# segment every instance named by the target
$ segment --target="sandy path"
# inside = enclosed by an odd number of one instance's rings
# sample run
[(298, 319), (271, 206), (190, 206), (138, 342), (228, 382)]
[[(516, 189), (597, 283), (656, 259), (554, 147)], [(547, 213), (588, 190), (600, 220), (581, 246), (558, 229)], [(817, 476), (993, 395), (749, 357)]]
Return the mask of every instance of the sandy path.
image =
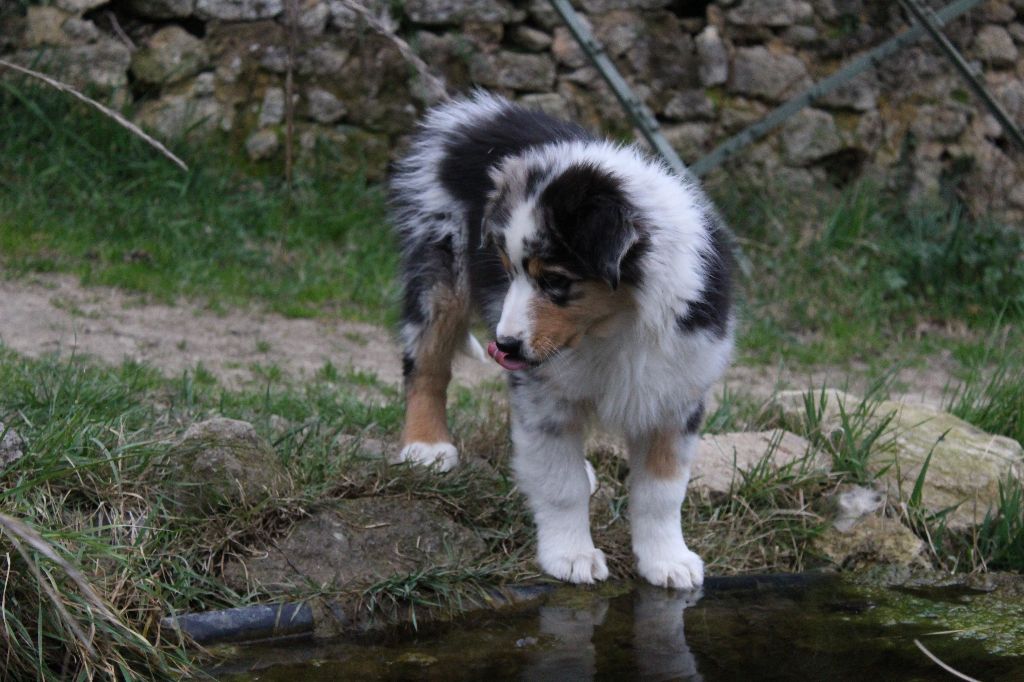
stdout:
[[(32, 357), (48, 353), (83, 353), (113, 364), (130, 358), (155, 366), (169, 376), (176, 376), (200, 363), (229, 387), (241, 386), (256, 377), (255, 366), (275, 365), (293, 378), (309, 377), (329, 361), (342, 370), (350, 368), (373, 373), (384, 382), (397, 384), (401, 381), (399, 352), (388, 331), (369, 324), (327, 320), (292, 319), (256, 310), (236, 310), (220, 315), (184, 301), (177, 305), (145, 304), (140, 297), (110, 288), (82, 288), (73, 277), (45, 275), (28, 279), (0, 280), (0, 343)], [(863, 372), (853, 369), (780, 370), (776, 368), (736, 366), (725, 379), (731, 391), (765, 397), (782, 388), (820, 387), (825, 384), (857, 391), (864, 388)], [(901, 370), (896, 383), (897, 396), (940, 406), (952, 363), (939, 358), (923, 370)], [(460, 357), (456, 367), (456, 382), (470, 386), (501, 376), (499, 367)]]

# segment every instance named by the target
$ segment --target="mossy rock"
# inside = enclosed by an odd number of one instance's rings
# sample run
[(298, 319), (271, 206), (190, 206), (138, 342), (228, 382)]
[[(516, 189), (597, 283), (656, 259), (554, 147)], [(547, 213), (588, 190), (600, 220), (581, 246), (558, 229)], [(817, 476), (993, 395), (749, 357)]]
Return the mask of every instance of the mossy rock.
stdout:
[(256, 504), (264, 500), (287, 494), (291, 489), (291, 482), (272, 447), (257, 434), (253, 426), (247, 422), (224, 418), (215, 418), (192, 425), (180, 440), (167, 453), (168, 462), (174, 473), (170, 496), (185, 513), (199, 513), (221, 508)]

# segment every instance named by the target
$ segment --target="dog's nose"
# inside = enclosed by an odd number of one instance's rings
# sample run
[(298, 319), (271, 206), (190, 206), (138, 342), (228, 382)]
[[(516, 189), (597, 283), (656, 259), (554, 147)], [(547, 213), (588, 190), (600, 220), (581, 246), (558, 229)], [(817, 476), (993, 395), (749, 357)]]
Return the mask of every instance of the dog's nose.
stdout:
[(513, 337), (499, 337), (496, 341), (497, 348), (501, 351), (512, 356), (519, 356), (522, 348), (522, 343), (520, 340)]

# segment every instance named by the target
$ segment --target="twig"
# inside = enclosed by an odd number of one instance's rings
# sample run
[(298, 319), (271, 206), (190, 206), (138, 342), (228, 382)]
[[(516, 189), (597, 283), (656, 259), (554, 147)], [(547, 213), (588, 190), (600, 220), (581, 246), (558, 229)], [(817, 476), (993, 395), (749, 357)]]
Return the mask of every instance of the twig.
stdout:
[(979, 680), (968, 676), (956, 670), (942, 661), (925, 647), (918, 639), (913, 639), (915, 644), (929, 659), (954, 676), (967, 682), (979, 682)]
[(184, 171), (189, 171), (188, 166), (161, 143), (150, 136), (133, 123), (116, 111), (88, 97), (70, 86), (47, 75), (10, 62), (6, 60), (0, 59), (0, 67), (8, 68), (41, 81), (62, 92), (67, 93), (92, 106), (146, 142)]
[(427, 64), (419, 57), (408, 43), (397, 34), (392, 18), (385, 12), (378, 17), (371, 13), (362, 3), (355, 0), (340, 0), (340, 4), (361, 16), (372, 29), (393, 43), (405, 59), (414, 67), (426, 86), (428, 96), (435, 102), (450, 99), (447, 88), (443, 80), (432, 72)]

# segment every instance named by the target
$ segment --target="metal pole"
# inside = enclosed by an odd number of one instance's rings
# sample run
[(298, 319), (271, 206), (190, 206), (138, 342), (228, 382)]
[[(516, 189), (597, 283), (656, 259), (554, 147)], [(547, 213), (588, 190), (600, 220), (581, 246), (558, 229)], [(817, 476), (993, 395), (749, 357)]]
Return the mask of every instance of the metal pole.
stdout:
[[(879, 63), (905, 46), (916, 41), (924, 35), (926, 29), (920, 24), (915, 24), (902, 33), (890, 39), (854, 60), (840, 70), (776, 108), (765, 117), (719, 145), (713, 150), (690, 166), (690, 171), (698, 176), (702, 176), (725, 161), (741, 149), (765, 136), (791, 116), (815, 100), (832, 91), (864, 70)], [(938, 11), (936, 17), (942, 24), (979, 5), (981, 0), (956, 0)]]
[(687, 177), (686, 167), (678, 155), (661, 133), (657, 120), (643, 102), (631, 89), (608, 57), (602, 45), (594, 37), (567, 0), (549, 0), (554, 8), (560, 15), (580, 46), (608, 84), (630, 118), (644, 137), (676, 174), (682, 177)]
[(901, 0), (901, 3), (927, 31), (954, 66), (962, 78), (1000, 124), (1006, 134), (1017, 146), (1019, 150), (1024, 151), (1024, 135), (1000, 104), (992, 96), (976, 76), (970, 66), (961, 54), (942, 32), (931, 9), (922, 5), (916, 0)]

